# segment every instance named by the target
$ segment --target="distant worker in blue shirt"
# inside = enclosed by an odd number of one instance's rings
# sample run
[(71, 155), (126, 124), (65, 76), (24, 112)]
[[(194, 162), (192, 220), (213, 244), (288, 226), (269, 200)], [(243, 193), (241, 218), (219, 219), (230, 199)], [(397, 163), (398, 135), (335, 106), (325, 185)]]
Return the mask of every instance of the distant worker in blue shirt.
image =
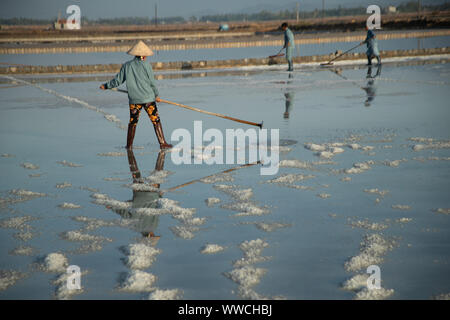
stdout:
[(362, 43), (361, 41), (361, 45), (365, 43), (367, 46), (367, 50), (366, 52), (368, 60), (368, 66), (372, 65), (372, 58), (377, 58), (378, 64), (381, 64), (381, 60), (379, 51), (378, 46), (378, 44), (375, 33), (366, 26), (367, 34), (366, 38)]
[(286, 49), (286, 58), (288, 62), (288, 71), (293, 71), (293, 64), (292, 57), (293, 59), (294, 47), (295, 43), (294, 42), (294, 36), (291, 30), (288, 28), (288, 24), (286, 22), (281, 25), (281, 28), (284, 32), (284, 44), (283, 49)]

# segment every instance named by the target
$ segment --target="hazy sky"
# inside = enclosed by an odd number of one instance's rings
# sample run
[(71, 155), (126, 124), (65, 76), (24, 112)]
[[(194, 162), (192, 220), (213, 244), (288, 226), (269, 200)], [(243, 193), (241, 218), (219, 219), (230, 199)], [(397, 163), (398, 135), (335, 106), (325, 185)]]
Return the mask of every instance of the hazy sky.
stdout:
[[(196, 16), (210, 14), (244, 12), (257, 12), (262, 9), (269, 10), (292, 9), (298, 1), (301, 9), (308, 11), (322, 7), (322, 0), (249, 0), (0, 0), (0, 18), (22, 17), (46, 19), (56, 17), (59, 10), (62, 16), (66, 16), (65, 11), (68, 5), (75, 4), (80, 6), (82, 15), (92, 19), (118, 17), (141, 16), (154, 17), (154, 4), (158, 3), (158, 17), (179, 16), (188, 17), (192, 15)], [(331, 8), (340, 5), (347, 7), (356, 6), (367, 6), (374, 3), (383, 6), (389, 4), (398, 4), (407, 0), (325, 0), (326, 7)], [(437, 3), (445, 2), (445, 0), (422, 0), (422, 3)]]

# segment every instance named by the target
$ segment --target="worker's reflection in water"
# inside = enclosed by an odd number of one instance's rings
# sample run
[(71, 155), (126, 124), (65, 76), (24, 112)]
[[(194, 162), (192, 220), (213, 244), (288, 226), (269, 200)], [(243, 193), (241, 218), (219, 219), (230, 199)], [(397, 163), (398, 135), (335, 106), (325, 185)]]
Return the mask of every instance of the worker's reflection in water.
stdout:
[(375, 75), (372, 75), (372, 66), (369, 65), (368, 68), (366, 77), (367, 81), (366, 86), (361, 88), (366, 92), (367, 97), (364, 104), (366, 107), (370, 107), (376, 95), (377, 87), (377, 79), (375, 79), (381, 75), (381, 68), (382, 68), (381, 64), (378, 64), (377, 69)]
[[(153, 184), (152, 187), (157, 188), (153, 191), (140, 191), (133, 189), (133, 199), (128, 201), (132, 203), (131, 209), (115, 209), (114, 211), (124, 218), (136, 219), (136, 223), (134, 225), (134, 229), (142, 234), (142, 236), (150, 239), (152, 245), (156, 245), (160, 238), (160, 236), (155, 235), (156, 230), (159, 222), (159, 215), (141, 214), (135, 213), (135, 209), (140, 208), (156, 208), (158, 199), (162, 197), (162, 194), (159, 190), (161, 184)], [(133, 179), (133, 184), (140, 184), (144, 185), (144, 179), (142, 178), (132, 149), (128, 149), (127, 152), (130, 171)], [(155, 167), (155, 171), (160, 171), (164, 169), (165, 151), (161, 150), (158, 155)]]
[(292, 88), (290, 88), (290, 84), (292, 83), (293, 75), (291, 72), (288, 76), (288, 81), (285, 83), (287, 84), (286, 89), (284, 94), (285, 98), (285, 111), (283, 114), (284, 119), (289, 119), (290, 112), (291, 110), (295, 95), (294, 96), (294, 92)]

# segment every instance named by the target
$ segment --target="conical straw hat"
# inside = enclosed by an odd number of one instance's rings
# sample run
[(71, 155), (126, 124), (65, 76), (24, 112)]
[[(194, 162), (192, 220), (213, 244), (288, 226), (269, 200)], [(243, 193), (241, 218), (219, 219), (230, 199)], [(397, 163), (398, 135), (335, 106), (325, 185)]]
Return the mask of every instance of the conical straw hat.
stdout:
[(142, 41), (140, 41), (132, 47), (127, 53), (134, 56), (151, 56), (153, 55), (153, 51)]

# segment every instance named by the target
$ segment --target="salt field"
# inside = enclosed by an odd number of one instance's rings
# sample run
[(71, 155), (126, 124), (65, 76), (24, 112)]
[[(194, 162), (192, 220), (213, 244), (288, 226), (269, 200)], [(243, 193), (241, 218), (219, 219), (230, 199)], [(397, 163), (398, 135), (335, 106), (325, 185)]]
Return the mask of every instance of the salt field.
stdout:
[[(335, 64), (336, 68), (296, 65), (295, 72), (285, 72), (285, 66), (239, 69), (233, 74), (196, 77), (157, 80), (161, 98), (255, 122), (264, 121), (264, 129), (279, 129), (279, 171), (274, 175), (262, 176), (259, 164), (242, 167), (227, 173), (222, 172), (239, 165), (174, 164), (171, 151), (161, 152), (146, 113), (141, 114), (132, 153), (124, 148), (129, 114), (127, 97), (124, 93), (99, 90), (100, 81), (32, 83), (30, 77), (1, 76), (0, 95), (0, 299), (421, 299), (448, 298), (450, 294), (450, 108), (450, 64), (439, 59), (419, 57), (407, 66), (402, 58), (384, 61), (383, 66), (366, 67), (363, 61)], [(237, 123), (160, 103), (158, 107), (166, 137), (169, 141), (174, 129), (184, 128), (193, 133), (193, 122), (200, 119), (204, 128), (231, 129), (248, 127)], [(81, 290), (69, 290), (66, 285), (68, 265), (80, 266)], [(367, 289), (367, 267), (377, 265), (381, 272), (381, 289)], [(111, 54), (108, 63), (124, 62), (124, 54)], [(1, 59), (11, 63), (25, 63), (18, 55)], [(273, 48), (253, 48), (263, 55), (275, 53)], [(415, 38), (409, 45), (418, 45)]]
[[(241, 59), (252, 57), (253, 58), (263, 58), (277, 53), (281, 48), (277, 46), (266, 46), (264, 47), (228, 48), (218, 49), (163, 50), (155, 51), (155, 55), (150, 58), (151, 62), (189, 61), (212, 60)], [(111, 63), (120, 64), (125, 60), (129, 58), (124, 52), (105, 52), (101, 53), (73, 53), (51, 54), (4, 54), (0, 55), (0, 62), (4, 64), (49, 65), (74, 65)], [(434, 36), (436, 37), (391, 39), (393, 40), (379, 40), (380, 50), (398, 50), (439, 48), (449, 46), (450, 42), (450, 36)], [(358, 44), (357, 42), (332, 42), (334, 43), (310, 44), (295, 45), (294, 56), (305, 56), (329, 54), (338, 50), (344, 51)], [(355, 50), (354, 52), (365, 52), (365, 46)]]

